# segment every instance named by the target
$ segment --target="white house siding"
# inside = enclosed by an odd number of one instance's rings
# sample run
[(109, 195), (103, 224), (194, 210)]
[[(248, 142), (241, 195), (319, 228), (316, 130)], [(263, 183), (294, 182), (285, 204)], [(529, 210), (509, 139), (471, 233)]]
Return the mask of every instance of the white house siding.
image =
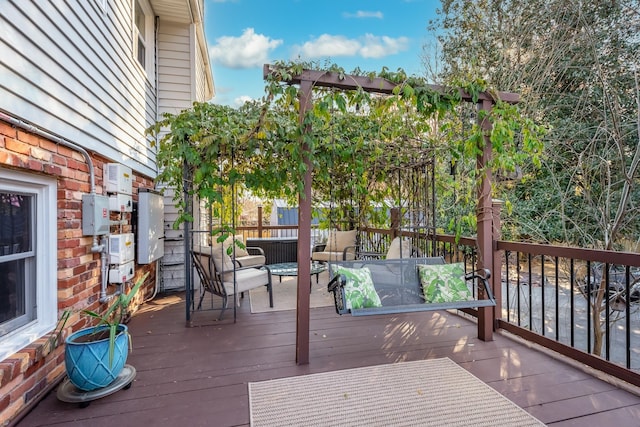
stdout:
[(0, 9), (0, 109), (69, 140), (81, 143), (85, 148), (132, 167), (135, 171), (155, 178), (154, 152), (145, 140), (144, 130), (156, 120), (155, 75), (148, 76), (133, 56), (131, 1), (108, 1), (106, 13), (97, 1), (78, 0), (58, 1), (44, 1), (4, 0)]
[[(207, 80), (207, 70), (203, 67), (196, 67), (195, 71), (196, 83), (196, 100), (204, 100), (208, 99), (208, 94), (211, 93), (211, 89)], [(203, 57), (203, 53), (201, 49), (195, 49), (195, 58), (196, 64), (206, 63), (208, 59)]]
[[(175, 114), (192, 106), (193, 101), (208, 101), (207, 94), (212, 93), (211, 81), (206, 78), (211, 75), (208, 59), (203, 57), (198, 41), (195, 24), (186, 25), (161, 19), (158, 28), (158, 62), (159, 66), (158, 81), (158, 114), (167, 113)], [(166, 189), (164, 201), (165, 209), (165, 256), (162, 261), (162, 290), (167, 291), (185, 288), (184, 263), (185, 259), (184, 242), (184, 231), (182, 226), (177, 231), (172, 227), (179, 214), (173, 200), (173, 191)]]
[(183, 109), (190, 107), (194, 98), (192, 94), (195, 83), (195, 79), (191, 71), (191, 53), (195, 48), (195, 43), (191, 40), (190, 25), (178, 25), (161, 21), (159, 25), (158, 34), (158, 62), (159, 66), (158, 81), (158, 105), (160, 113), (176, 113)]
[[(191, 73), (191, 41), (189, 25), (178, 24), (161, 20), (158, 29), (158, 61), (159, 65), (158, 82), (158, 102), (159, 114), (166, 113), (174, 114), (191, 106), (192, 100), (191, 96), (194, 79)], [(179, 215), (173, 199), (173, 190), (165, 189), (164, 203), (165, 207), (165, 256), (162, 260), (162, 267), (161, 290), (166, 291), (184, 288), (184, 260), (184, 234), (182, 225), (178, 230), (173, 230), (173, 224)]]

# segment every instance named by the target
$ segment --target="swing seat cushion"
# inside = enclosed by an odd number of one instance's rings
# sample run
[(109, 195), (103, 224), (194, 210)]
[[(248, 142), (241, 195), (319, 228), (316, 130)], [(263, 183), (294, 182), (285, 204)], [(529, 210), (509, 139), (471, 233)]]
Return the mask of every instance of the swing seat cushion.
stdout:
[(471, 291), (467, 285), (463, 263), (446, 264), (436, 265), (418, 264), (417, 266), (424, 297), (426, 303), (440, 303), (473, 300)]
[(345, 304), (348, 309), (353, 309), (377, 307), (381, 307), (382, 305), (380, 298), (377, 294), (369, 268), (350, 268), (338, 265), (331, 264), (332, 275), (343, 275), (346, 279), (346, 283), (344, 288), (345, 294)]

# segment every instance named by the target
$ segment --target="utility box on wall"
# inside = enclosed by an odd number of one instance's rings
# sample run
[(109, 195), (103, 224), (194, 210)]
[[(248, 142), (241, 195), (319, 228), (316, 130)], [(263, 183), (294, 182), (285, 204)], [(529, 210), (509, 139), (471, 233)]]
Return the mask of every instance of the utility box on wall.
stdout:
[(117, 284), (125, 283), (133, 279), (134, 275), (134, 270), (135, 266), (134, 261), (131, 261), (126, 263), (117, 265), (110, 268), (109, 273), (109, 283), (119, 283)]
[(109, 236), (109, 264), (123, 264), (134, 260), (135, 253), (134, 234), (132, 233), (126, 233), (122, 234), (113, 234)]
[(133, 205), (132, 201), (132, 197), (133, 196), (121, 193), (116, 193), (118, 194), (113, 194), (109, 196), (109, 208), (111, 211), (124, 212), (131, 212)]
[(137, 259), (139, 264), (149, 264), (164, 256), (164, 202), (163, 197), (160, 193), (150, 190), (146, 190), (140, 189), (138, 197), (138, 223), (137, 234), (138, 238), (137, 249)]
[(90, 235), (94, 236), (108, 234), (109, 232), (110, 221), (109, 216), (109, 198), (105, 196), (93, 194), (84, 194), (82, 197), (82, 231), (85, 236)]
[(116, 163), (108, 163), (104, 165), (103, 174), (104, 185), (106, 193), (115, 193), (132, 194), (132, 171), (129, 167)]

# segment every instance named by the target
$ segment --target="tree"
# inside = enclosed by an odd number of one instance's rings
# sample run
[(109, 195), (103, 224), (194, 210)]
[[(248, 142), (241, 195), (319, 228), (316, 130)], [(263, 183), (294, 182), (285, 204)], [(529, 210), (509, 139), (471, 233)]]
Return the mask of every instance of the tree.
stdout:
[[(541, 168), (524, 167), (524, 179), (518, 184), (496, 190), (513, 205), (513, 214), (505, 220), (505, 235), (515, 238), (545, 242), (558, 241), (576, 245), (605, 249), (622, 248), (625, 241), (640, 242), (640, 228), (636, 219), (640, 208), (636, 201), (640, 195), (638, 163), (640, 159), (637, 70), (640, 63), (640, 3), (636, 0), (617, 1), (569, 2), (554, 0), (533, 0), (524, 8), (521, 3), (507, 0), (478, 1), (448, 0), (443, 2), (438, 18), (430, 27), (439, 34), (441, 70), (436, 70), (439, 79), (449, 82), (471, 77), (484, 79), (491, 85), (523, 94), (523, 111), (550, 126)], [(603, 283), (593, 301), (594, 353), (600, 354), (602, 346), (602, 303), (605, 287)]]

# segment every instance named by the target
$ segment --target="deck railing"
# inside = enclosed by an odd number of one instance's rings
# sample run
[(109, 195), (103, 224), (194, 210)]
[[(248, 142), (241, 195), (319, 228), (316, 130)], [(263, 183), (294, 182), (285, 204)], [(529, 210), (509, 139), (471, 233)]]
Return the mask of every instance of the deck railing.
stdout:
[(617, 376), (636, 385), (640, 385), (640, 254), (514, 242), (498, 241), (496, 247), (502, 261), (501, 281), (501, 311), (497, 320), (498, 327), (555, 350), (596, 368)]
[[(500, 272), (492, 272), (494, 290), (500, 309), (495, 311), (495, 328), (504, 330), (636, 385), (640, 385), (640, 254), (518, 242), (496, 241), (494, 257), (499, 260)], [(475, 265), (475, 239), (463, 238), (457, 240), (452, 236), (438, 235), (427, 241), (433, 252), (450, 260), (464, 261), (466, 265)]]

